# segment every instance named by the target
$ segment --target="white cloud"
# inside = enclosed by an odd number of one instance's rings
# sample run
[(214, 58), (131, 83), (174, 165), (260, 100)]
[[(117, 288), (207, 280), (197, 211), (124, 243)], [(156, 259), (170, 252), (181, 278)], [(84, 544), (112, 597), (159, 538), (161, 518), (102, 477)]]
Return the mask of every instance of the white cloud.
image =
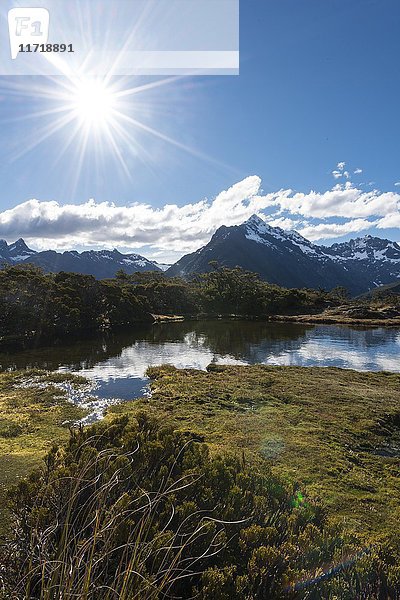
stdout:
[(343, 161), (337, 163), (337, 168), (331, 172), (334, 178), (337, 179), (343, 178), (348, 179), (350, 179), (350, 173), (347, 169), (346, 171), (345, 168), (346, 163)]
[[(360, 190), (348, 181), (324, 192), (309, 191), (305, 193), (284, 189), (265, 194), (261, 190), (261, 179), (256, 176), (250, 176), (220, 193), (211, 201), (205, 199), (179, 207), (173, 204), (157, 208), (143, 203), (121, 206), (106, 202), (96, 203), (93, 199), (81, 204), (60, 204), (55, 201), (30, 200), (0, 213), (0, 236), (12, 241), (22, 236), (36, 249), (107, 248), (117, 247), (126, 251), (138, 249), (148, 256), (158, 256), (161, 260), (193, 251), (208, 242), (211, 236), (220, 225), (238, 225), (255, 213), (261, 214), (267, 209), (268, 217), (263, 216), (270, 224), (286, 229), (300, 228), (302, 235), (314, 240), (338, 237), (373, 227), (385, 228), (400, 227), (400, 193)], [(325, 222), (336, 218), (342, 221), (333, 224)]]
[(331, 190), (321, 193), (313, 191), (306, 193), (296, 193), (292, 194), (290, 190), (278, 193), (275, 202), (280, 208), (293, 214), (307, 217), (323, 219), (332, 217), (355, 218), (364, 218), (378, 216), (383, 216), (399, 212), (400, 206), (400, 194), (393, 192), (382, 193), (376, 190), (365, 192), (352, 186), (348, 181), (345, 186), (336, 186)]
[(391, 228), (396, 228), (400, 227), (400, 213), (398, 212), (396, 213), (388, 214), (383, 218), (378, 221), (376, 226), (380, 229)]
[(301, 222), (301, 221), (288, 218), (284, 217), (278, 217), (280, 218), (270, 219), (266, 219), (269, 225), (273, 227), (278, 227), (285, 230), (293, 230), (297, 228)]
[(370, 228), (375, 224), (363, 219), (355, 219), (342, 224), (326, 224), (324, 223), (316, 225), (310, 225), (302, 228), (299, 232), (302, 236), (312, 241), (321, 240), (325, 240), (333, 238), (337, 238), (352, 233), (357, 233)]
[(136, 248), (147, 246), (152, 249), (173, 250), (183, 252), (194, 250), (200, 245), (207, 242), (214, 231), (221, 225), (234, 225), (242, 222), (252, 215), (273, 204), (273, 195), (259, 196), (261, 181), (259, 177), (253, 176), (247, 178), (221, 193), (211, 202), (204, 200), (179, 207), (175, 205), (166, 205), (158, 210), (146, 204), (136, 203), (129, 206), (118, 206), (107, 202), (97, 203), (93, 200), (77, 205), (72, 204), (62, 205), (54, 201), (43, 202), (36, 200), (30, 200), (0, 214), (0, 236), (10, 240), (21, 236), (34, 246), (41, 249), (50, 247), (60, 249), (75, 247), (125, 247)]
[(361, 174), (363, 173), (363, 169), (359, 168), (357, 168), (354, 170), (354, 174), (359, 175), (357, 174)]
[(400, 181), (396, 182), (395, 181), (394, 186), (400, 186)]

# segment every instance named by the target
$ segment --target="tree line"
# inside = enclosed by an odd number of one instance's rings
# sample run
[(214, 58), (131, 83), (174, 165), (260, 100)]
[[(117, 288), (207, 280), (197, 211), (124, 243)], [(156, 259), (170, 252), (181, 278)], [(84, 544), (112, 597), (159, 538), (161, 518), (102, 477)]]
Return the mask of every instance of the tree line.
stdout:
[(287, 289), (261, 281), (257, 274), (245, 271), (239, 268), (215, 268), (211, 272), (199, 275), (190, 281), (156, 272), (147, 272), (128, 275), (120, 270), (114, 279), (96, 280), (93, 276), (66, 272), (47, 273), (31, 265), (6, 266), (0, 273), (0, 338), (46, 339), (79, 334), (85, 332), (97, 332), (131, 326), (138, 322), (152, 322), (155, 315), (240, 315), (246, 317), (260, 317), (274, 313), (303, 312), (322, 308), (330, 303), (339, 301), (341, 292), (329, 293), (323, 290)]

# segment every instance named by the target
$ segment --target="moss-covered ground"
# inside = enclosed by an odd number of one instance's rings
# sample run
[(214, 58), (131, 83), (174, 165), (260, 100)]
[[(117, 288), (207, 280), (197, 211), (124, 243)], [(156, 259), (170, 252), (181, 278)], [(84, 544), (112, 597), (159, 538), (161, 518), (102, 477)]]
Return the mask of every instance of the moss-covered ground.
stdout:
[[(208, 372), (193, 370), (180, 370), (166, 366), (151, 369), (153, 397), (121, 404), (110, 409), (107, 418), (111, 419), (116, 414), (133, 413), (145, 407), (157, 416), (174, 423), (178, 429), (195, 431), (209, 443), (213, 451), (231, 451), (242, 454), (246, 461), (257, 463), (261, 457), (267, 458), (275, 472), (299, 483), (301, 490), (318, 497), (324, 502), (332, 518), (369, 537), (400, 530), (400, 375), (389, 373), (362, 373), (343, 369), (261, 366), (211, 366)], [(83, 411), (66, 401), (59, 389), (51, 385), (61, 377), (74, 378), (69, 376), (42, 373), (41, 378), (49, 387), (19, 387), (30, 375), (26, 373), (0, 373), (0, 531), (6, 531), (5, 489), (35, 468), (53, 442), (61, 442), (69, 436), (68, 424), (83, 416)]]
[(217, 451), (232, 450), (243, 454), (248, 461), (258, 461), (260, 456), (266, 457), (278, 473), (298, 482), (306, 490), (324, 501), (332, 518), (369, 537), (400, 529), (400, 375), (389, 373), (362, 373), (343, 369), (261, 366), (211, 366), (208, 372), (178, 369), (168, 366), (149, 369), (152, 380), (153, 396), (149, 399), (124, 404), (111, 408), (108, 419), (116, 413), (133, 412), (145, 406), (157, 415), (173, 421), (180, 429), (195, 429)]
[[(67, 401), (62, 391), (51, 384), (67, 379), (73, 381), (75, 377), (68, 375), (59, 375), (36, 371), (31, 373), (0, 373), (0, 533), (4, 533), (7, 529), (6, 489), (17, 482), (40, 464), (42, 458), (53, 442), (61, 442), (67, 439), (69, 435), (68, 424), (84, 416), (85, 412)], [(25, 387), (32, 375), (45, 387)]]

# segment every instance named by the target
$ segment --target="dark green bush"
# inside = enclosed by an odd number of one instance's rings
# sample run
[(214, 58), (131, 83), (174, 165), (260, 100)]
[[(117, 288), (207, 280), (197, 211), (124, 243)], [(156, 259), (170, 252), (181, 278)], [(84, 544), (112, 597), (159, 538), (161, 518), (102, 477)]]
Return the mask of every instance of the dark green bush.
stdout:
[[(14, 489), (10, 495), (14, 534), (3, 553), (4, 596), (15, 598), (67, 599), (78, 598), (87, 600), (169, 598), (261, 599), (272, 598), (376, 598), (357, 594), (364, 582), (376, 589), (395, 590), (395, 584), (377, 570), (378, 555), (368, 556), (361, 575), (355, 572), (352, 560), (339, 574), (310, 584), (328, 565), (340, 563), (344, 556), (355, 556), (358, 547), (326, 526), (323, 511), (297, 490), (277, 479), (265, 467), (262, 474), (244, 464), (244, 458), (210, 456), (207, 446), (190, 433), (176, 432), (141, 413), (135, 420), (124, 417), (83, 430), (74, 430), (66, 447), (54, 447), (46, 457), (44, 467)], [(392, 581), (397, 576), (393, 566)]]

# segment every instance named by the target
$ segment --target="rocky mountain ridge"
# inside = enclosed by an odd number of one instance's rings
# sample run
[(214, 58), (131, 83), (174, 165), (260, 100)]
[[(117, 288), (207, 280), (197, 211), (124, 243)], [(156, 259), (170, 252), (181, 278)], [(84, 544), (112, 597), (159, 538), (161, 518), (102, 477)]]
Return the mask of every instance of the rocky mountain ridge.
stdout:
[(66, 271), (94, 275), (97, 279), (112, 278), (121, 269), (130, 274), (140, 271), (159, 271), (164, 270), (162, 266), (138, 254), (123, 254), (116, 250), (86, 251), (82, 252), (72, 251), (66, 251), (62, 253), (51, 250), (39, 252), (30, 249), (23, 240), (19, 239), (13, 244), (8, 245), (4, 240), (0, 240), (0, 263), (12, 264), (29, 263), (40, 267), (47, 272), (53, 272)]
[(238, 266), (250, 271), (257, 272), (263, 280), (286, 287), (303, 287), (331, 289), (337, 286), (345, 286), (352, 295), (359, 295), (382, 285), (392, 284), (400, 278), (400, 245), (396, 242), (368, 235), (330, 246), (314, 244), (295, 231), (288, 231), (269, 225), (256, 214), (238, 226), (221, 226), (214, 234), (209, 242), (195, 252), (184, 256), (172, 266), (159, 264), (138, 254), (123, 254), (116, 250), (67, 251), (62, 253), (51, 250), (37, 252), (29, 248), (22, 238), (10, 245), (0, 239), (0, 263), (7, 264), (31, 263), (42, 268), (47, 272), (69, 271), (94, 275), (98, 279), (114, 277), (117, 271), (122, 269), (129, 274), (140, 271), (165, 271), (168, 276), (178, 276), (189, 278), (196, 274), (210, 271), (213, 267), (209, 263), (215, 261), (221, 266), (233, 267)]

